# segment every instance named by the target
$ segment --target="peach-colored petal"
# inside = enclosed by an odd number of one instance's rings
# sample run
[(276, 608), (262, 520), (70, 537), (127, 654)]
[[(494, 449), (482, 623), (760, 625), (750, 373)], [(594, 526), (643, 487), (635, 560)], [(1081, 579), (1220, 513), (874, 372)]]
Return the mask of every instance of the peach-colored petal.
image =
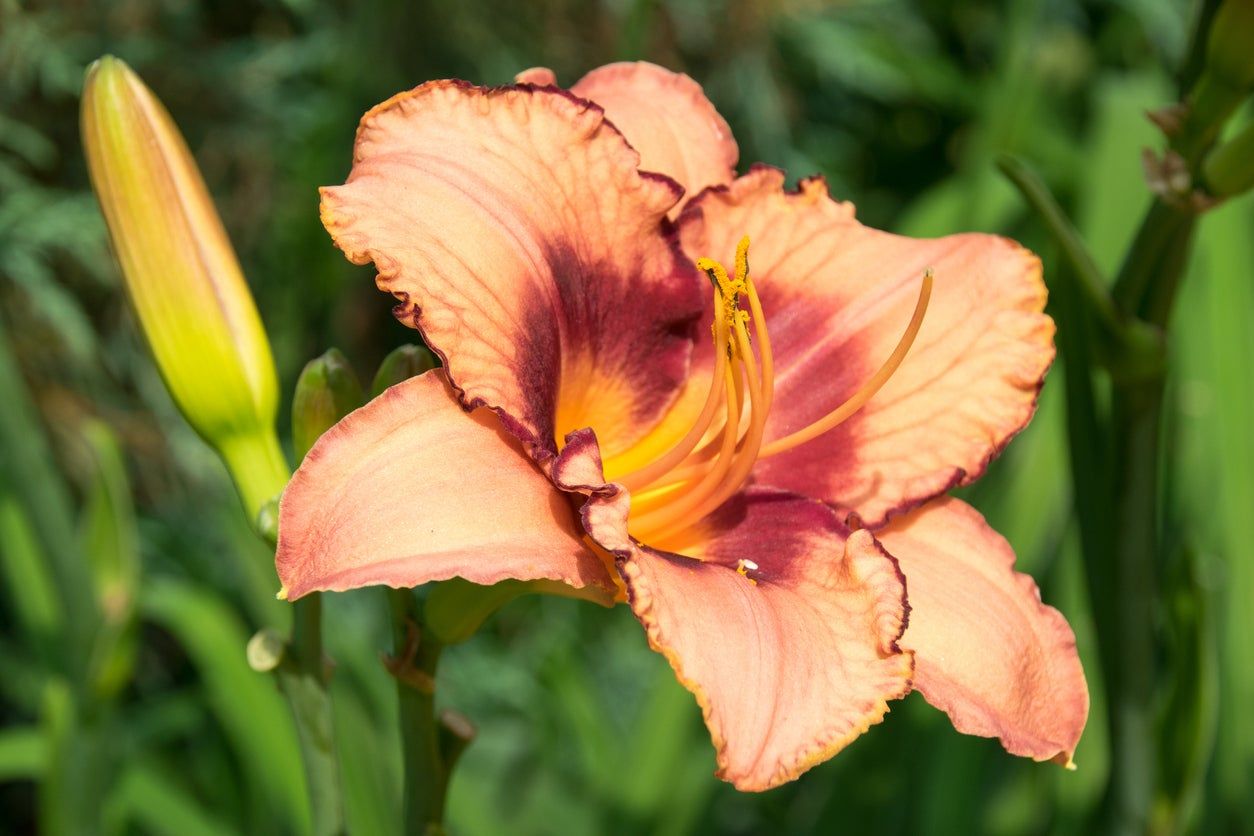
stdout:
[(507, 579), (546, 579), (612, 592), (615, 584), (604, 562), (582, 543), (578, 524), (566, 497), (553, 487), (489, 410), (463, 411), (441, 370), (435, 370), (397, 385), (341, 421), (315, 444), (283, 494), (276, 561), (280, 579), (293, 599), (315, 590), (342, 590), (376, 584), (405, 588), (457, 576), (482, 585)]
[(449, 376), (468, 406), (490, 405), (542, 462), (555, 454), (556, 437), (596, 422), (601, 444), (611, 451), (629, 443), (654, 422), (684, 378), (702, 287), (694, 269), (680, 254), (664, 216), (681, 194), (678, 185), (661, 175), (639, 173), (638, 156), (598, 108), (555, 88), (515, 87), (488, 89), (442, 80), (399, 95), (366, 113), (358, 133), (352, 171), (345, 186), (323, 189), (322, 219), (337, 243), (354, 263), (375, 262), (379, 286), (400, 298), (396, 316), (421, 330), (428, 344), (445, 359)]
[(916, 653), (915, 686), (929, 702), (948, 713), (959, 732), (999, 738), (1009, 753), (1068, 764), (1088, 717), (1088, 692), (1072, 632), (1062, 614), (1041, 602), (1037, 586), (1029, 576), (1012, 571), (1015, 557), (1008, 543), (975, 510), (958, 500), (945, 497), (896, 520), (877, 533), (886, 550), (897, 558), (905, 575), (910, 612), (909, 626), (900, 644)]
[(623, 62), (603, 66), (589, 72), (570, 89), (573, 94), (594, 101), (605, 110), (607, 116), (641, 155), (641, 168), (664, 173), (679, 182), (690, 196), (697, 194), (703, 187), (727, 183), (734, 179), (738, 148), (728, 125), (692, 78), (646, 62)]
[(827, 506), (791, 494), (755, 489), (731, 501), (705, 520), (703, 539), (685, 550), (686, 557), (641, 548), (624, 535), (625, 494), (589, 501), (583, 516), (592, 537), (618, 556), (632, 608), (646, 629), (652, 647), (667, 656), (681, 683), (696, 694), (717, 751), (718, 775), (743, 790), (765, 790), (792, 779), (836, 753), (887, 713), (887, 700), (902, 696), (910, 689), (911, 657), (896, 647), (903, 627), (903, 586), (895, 562), (883, 552), (868, 531), (849, 535)]
[(534, 67), (521, 71), (515, 75), (515, 82), (521, 84), (532, 84), (538, 86), (556, 86), (557, 82), (555, 74), (551, 69), (544, 67)]
[[(1042, 379), (1054, 356), (1052, 320), (1042, 312), (1046, 295), (1039, 258), (1011, 241), (986, 234), (965, 234), (930, 240), (911, 239), (871, 229), (854, 221), (852, 204), (833, 202), (822, 179), (804, 180), (796, 193), (784, 192), (782, 172), (761, 166), (726, 189), (709, 191), (690, 204), (679, 224), (686, 253), (731, 261), (740, 236), (751, 236), (750, 266), (765, 312), (774, 351), (777, 389), (767, 435), (768, 441), (800, 429), (839, 406), (887, 360), (910, 319), (926, 268), (934, 269), (934, 287), (923, 325), (903, 364), (869, 404), (838, 428), (789, 452), (761, 461), (754, 472), (760, 482), (813, 496), (858, 513), (870, 527), (957, 484), (970, 483), (1032, 415)], [(694, 367), (709, 366), (710, 351), (699, 345)], [(692, 389), (700, 390), (702, 376), (697, 374)]]

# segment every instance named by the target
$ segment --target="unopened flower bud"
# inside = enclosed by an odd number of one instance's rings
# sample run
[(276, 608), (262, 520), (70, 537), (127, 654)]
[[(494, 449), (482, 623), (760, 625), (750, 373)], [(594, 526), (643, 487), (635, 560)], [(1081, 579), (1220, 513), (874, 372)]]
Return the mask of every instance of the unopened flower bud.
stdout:
[(1213, 18), (1207, 46), (1206, 70), (1230, 87), (1247, 92), (1254, 87), (1254, 52), (1251, 48), (1254, 43), (1254, 0), (1224, 0)]
[(404, 345), (390, 352), (380, 366), (372, 383), (372, 395), (377, 396), (389, 387), (415, 376), (422, 374), (438, 366), (439, 362), (429, 349), (413, 345)]
[(1212, 142), (1230, 116), (1249, 96), (1254, 86), (1254, 21), (1254, 0), (1224, 0), (1212, 19), (1207, 45), (1205, 66), (1187, 98), (1190, 129), (1178, 149), (1191, 159), (1194, 152), (1203, 149)]
[(1203, 176), (1209, 191), (1215, 196), (1221, 198), (1235, 196), (1254, 188), (1254, 122), (1246, 125), (1236, 136), (1220, 145), (1207, 156), (1203, 168)]
[(287, 471), (272, 428), (277, 408), (277, 378), (268, 340), (239, 264), (195, 162), (171, 117), (142, 81), (119, 59), (105, 56), (88, 69), (81, 105), (81, 129), (89, 170), (132, 305), (168, 389), (187, 420), (225, 459), (251, 514), (282, 487)]
[(324, 432), (350, 412), (362, 405), (364, 400), (361, 385), (344, 355), (333, 348), (306, 364), (298, 380), (292, 406), (293, 445), (297, 456), (302, 458)]

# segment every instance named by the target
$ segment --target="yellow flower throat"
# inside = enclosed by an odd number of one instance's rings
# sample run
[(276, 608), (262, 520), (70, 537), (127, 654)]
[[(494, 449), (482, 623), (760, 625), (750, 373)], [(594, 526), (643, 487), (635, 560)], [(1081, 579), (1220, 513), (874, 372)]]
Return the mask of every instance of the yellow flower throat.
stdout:
[[(868, 402), (900, 366), (921, 326), (932, 290), (932, 270), (925, 272), (913, 316), (892, 354), (878, 371), (841, 405), (806, 427), (764, 444), (764, 433), (774, 396), (774, 360), (761, 304), (748, 269), (749, 238), (745, 236), (737, 246), (734, 276), (730, 277), (721, 263), (708, 258), (699, 258), (695, 265), (709, 277), (714, 292), (714, 320), (711, 327), (716, 359), (703, 409), (684, 435), (665, 452), (647, 464), (622, 474), (607, 473), (608, 477), (631, 491), (629, 531), (638, 540), (658, 546), (716, 509), (745, 485), (757, 460), (780, 454), (835, 428)], [(748, 332), (751, 322), (755, 341)]]

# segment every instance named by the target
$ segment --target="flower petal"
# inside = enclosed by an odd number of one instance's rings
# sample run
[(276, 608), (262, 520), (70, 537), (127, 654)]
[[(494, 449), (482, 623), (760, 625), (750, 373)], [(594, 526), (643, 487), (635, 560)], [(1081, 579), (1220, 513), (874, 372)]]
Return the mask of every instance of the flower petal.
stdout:
[[(822, 179), (804, 180), (795, 194), (783, 191), (783, 172), (761, 166), (723, 190), (710, 190), (690, 204), (679, 224), (686, 252), (731, 261), (740, 236), (751, 236), (750, 264), (765, 312), (775, 355), (776, 398), (767, 431), (768, 440), (799, 430), (837, 407), (865, 383), (889, 357), (911, 318), (926, 267), (935, 270), (934, 290), (919, 333), (903, 364), (866, 406), (832, 432), (759, 463), (755, 473), (759, 482), (813, 496), (859, 514), (872, 529), (889, 516), (980, 476), (988, 463), (1032, 416), (1042, 379), (1054, 356), (1052, 320), (1042, 313), (1046, 294), (1038, 258), (1012, 241), (988, 235), (966, 234), (931, 240), (910, 239), (871, 229), (854, 221), (852, 204), (833, 202)], [(699, 349), (693, 367), (710, 366), (710, 351)], [(702, 375), (696, 374), (691, 387), (700, 390)]]
[(1053, 759), (1068, 764), (1088, 717), (1088, 692), (1072, 632), (1062, 614), (1041, 602), (1037, 586), (1029, 576), (1012, 571), (1015, 557), (1010, 545), (974, 509), (956, 499), (944, 498), (897, 519), (877, 533), (886, 550), (897, 558), (905, 575), (911, 617), (901, 645), (916, 652), (915, 686), (930, 703), (948, 713), (959, 732), (999, 738), (1009, 752), (1042, 760)]
[(339, 247), (356, 263), (375, 262), (379, 286), (401, 299), (395, 315), (421, 330), (428, 344), (444, 358), (449, 375), (467, 407), (492, 406), (540, 461), (556, 453), (556, 438), (596, 421), (601, 442), (610, 451), (630, 443), (667, 407), (685, 376), (701, 289), (695, 270), (680, 254), (664, 215), (681, 194), (678, 185), (661, 175), (639, 173), (638, 156), (596, 107), (555, 88), (517, 87), (487, 89), (441, 80), (399, 95), (366, 113), (358, 133), (352, 171), (345, 186), (323, 189), (322, 219)]
[(538, 86), (556, 86), (557, 82), (555, 73), (551, 69), (544, 67), (534, 67), (521, 71), (515, 75), (515, 82), (521, 84), (532, 84)]
[(728, 183), (733, 179), (739, 151), (729, 126), (704, 94), (700, 85), (684, 73), (676, 73), (648, 62), (622, 62), (603, 66), (588, 73), (571, 88), (571, 92), (604, 108), (607, 116), (641, 155), (641, 168), (666, 174), (681, 184), (689, 196), (696, 195), (703, 187)]
[(507, 578), (557, 580), (576, 588), (615, 589), (608, 567), (584, 543), (569, 502), (541, 473), (488, 409), (465, 413), (441, 370), (435, 370), (397, 385), (341, 421), (317, 441), (283, 493), (276, 564), (290, 599), (315, 590), (342, 590), (375, 584), (408, 587), (456, 576), (481, 584), (492, 584)]
[(624, 535), (626, 493), (608, 499), (594, 497), (585, 507), (585, 528), (618, 558), (632, 608), (645, 627), (652, 647), (665, 655), (682, 683), (697, 696), (718, 753), (718, 775), (743, 790), (763, 790), (782, 784), (835, 754), (887, 713), (887, 700), (903, 696), (909, 689), (911, 657), (896, 647), (904, 625), (903, 585), (895, 563), (865, 530), (849, 535), (831, 510), (819, 503), (782, 492), (755, 489), (731, 501), (705, 520), (703, 540), (684, 550), (688, 558), (639, 547)]

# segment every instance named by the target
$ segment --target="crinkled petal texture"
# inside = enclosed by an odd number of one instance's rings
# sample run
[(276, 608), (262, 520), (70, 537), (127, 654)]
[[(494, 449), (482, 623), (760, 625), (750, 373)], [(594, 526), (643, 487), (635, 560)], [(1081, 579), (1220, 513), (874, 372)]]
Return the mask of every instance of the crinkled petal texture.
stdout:
[(704, 94), (699, 84), (685, 74), (677, 73), (647, 62), (623, 62), (603, 66), (589, 72), (571, 88), (571, 93), (597, 103), (641, 155), (641, 168), (660, 172), (674, 178), (691, 197), (705, 187), (729, 183), (735, 177), (734, 168), (738, 159), (738, 148), (727, 123)]
[[(641, 168), (666, 174), (680, 184), (689, 196), (697, 194), (702, 188), (729, 183), (733, 178), (739, 151), (728, 125), (692, 77), (646, 62), (621, 62), (603, 66), (589, 72), (569, 89), (573, 94), (593, 102), (605, 110), (606, 115), (641, 155)], [(517, 73), (516, 82), (547, 86), (557, 85), (556, 76), (549, 68), (537, 67)], [(680, 207), (676, 206), (670, 213), (676, 214)]]
[[(982, 234), (965, 234), (930, 240), (911, 239), (864, 227), (854, 219), (852, 204), (833, 202), (822, 179), (804, 180), (795, 194), (783, 190), (783, 172), (759, 166), (726, 189), (708, 191), (689, 204), (680, 222), (683, 246), (690, 255), (706, 255), (730, 263), (741, 235), (751, 236), (750, 268), (765, 311), (776, 362), (776, 397), (767, 430), (767, 441), (795, 432), (834, 409), (862, 386), (888, 358), (910, 319), (926, 268), (934, 269), (934, 288), (923, 324), (903, 364), (870, 402), (838, 428), (794, 449), (759, 462), (754, 471), (759, 482), (818, 498), (859, 514), (868, 526), (981, 475), (990, 459), (1026, 424), (1033, 412), (1042, 379), (1054, 356), (1052, 320), (1042, 312), (1046, 296), (1038, 258), (1010, 240)], [(708, 369), (712, 352), (701, 345), (693, 366)], [(698, 397), (688, 394), (678, 409), (699, 409)], [(701, 390), (700, 373), (689, 390)]]
[(607, 603), (615, 586), (605, 563), (582, 542), (578, 522), (565, 496), (554, 488), (489, 409), (466, 414), (440, 369), (396, 385), (342, 421), (318, 439), (282, 495), (276, 563), (280, 579), (293, 599), (315, 590), (342, 590), (378, 584), (404, 588), (458, 576), (479, 584), (492, 584), (508, 578), (557, 580), (576, 588), (605, 589)]
[(718, 775), (743, 790), (765, 790), (785, 782), (829, 758), (885, 715), (888, 700), (903, 696), (909, 689), (911, 657), (896, 647), (904, 625), (903, 584), (896, 565), (866, 530), (848, 534), (829, 507), (783, 492), (755, 489), (738, 496), (704, 521), (699, 539), (682, 557), (640, 548), (624, 535), (626, 497), (593, 498), (584, 509), (585, 524), (595, 539), (618, 555), (632, 608), (645, 627), (651, 646), (667, 657), (681, 682), (697, 696), (718, 753)]
[(1010, 753), (1068, 764), (1088, 717), (1088, 691), (1071, 629), (1060, 612), (1042, 603), (1034, 580), (1013, 570), (1015, 557), (1008, 543), (974, 509), (958, 500), (945, 497), (896, 520), (877, 533), (886, 550), (898, 560), (906, 577), (911, 619), (900, 644), (916, 653), (915, 686), (929, 702), (948, 713), (959, 732), (998, 738)]
[(468, 406), (490, 405), (541, 462), (556, 452), (555, 438), (596, 421), (601, 447), (611, 451), (629, 444), (664, 412), (685, 377), (701, 296), (696, 271), (679, 252), (664, 218), (682, 192), (671, 179), (637, 171), (639, 157), (597, 107), (554, 88), (514, 87), (487, 89), (441, 80), (397, 96), (365, 114), (358, 132), (353, 168), (345, 186), (323, 189), (322, 219), (338, 245), (356, 263), (375, 262), (379, 286), (399, 297), (398, 317), (419, 329), (430, 346), (444, 358), (449, 376)]

